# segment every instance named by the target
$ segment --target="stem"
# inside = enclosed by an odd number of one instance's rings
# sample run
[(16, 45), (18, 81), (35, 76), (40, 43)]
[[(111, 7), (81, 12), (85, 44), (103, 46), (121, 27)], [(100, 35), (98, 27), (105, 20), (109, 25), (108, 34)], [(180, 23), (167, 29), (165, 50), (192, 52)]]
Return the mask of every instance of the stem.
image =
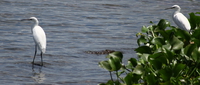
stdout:
[(118, 72), (119, 71), (116, 71), (117, 81), (119, 77)]
[(126, 68), (124, 69), (130, 72), (132, 72), (132, 71)]
[(191, 78), (191, 76), (197, 68), (197, 66), (200, 64), (198, 63), (194, 68), (191, 73), (188, 77)]
[(112, 82), (113, 80), (112, 76), (111, 71), (109, 71)]
[(155, 76), (157, 76), (155, 72), (156, 72), (151, 65), (148, 64), (148, 61), (146, 66), (145, 64), (146, 67), (145, 68), (147, 67)]
[(154, 29), (150, 29), (151, 32), (154, 38), (155, 38), (155, 36), (153, 30)]

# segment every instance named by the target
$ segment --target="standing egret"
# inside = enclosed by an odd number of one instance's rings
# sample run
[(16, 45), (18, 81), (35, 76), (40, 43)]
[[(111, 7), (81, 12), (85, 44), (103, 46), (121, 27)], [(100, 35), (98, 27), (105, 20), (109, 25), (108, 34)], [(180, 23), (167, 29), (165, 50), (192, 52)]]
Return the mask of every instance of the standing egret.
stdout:
[(32, 31), (34, 42), (35, 40), (35, 52), (32, 64), (34, 64), (35, 57), (37, 52), (37, 48), (41, 51), (41, 55), (40, 53), (41, 57), (41, 66), (43, 66), (43, 61), (42, 56), (44, 52), (45, 54), (46, 48), (46, 36), (44, 30), (39, 26), (39, 22), (36, 17), (31, 17), (28, 19), (22, 19), (25, 20), (33, 20), (35, 23), (31, 31)]
[(168, 8), (165, 9), (176, 9), (176, 10), (172, 16), (173, 20), (179, 28), (183, 30), (190, 31), (191, 27), (189, 22), (187, 18), (180, 12), (181, 8), (177, 5), (173, 5), (172, 7)]

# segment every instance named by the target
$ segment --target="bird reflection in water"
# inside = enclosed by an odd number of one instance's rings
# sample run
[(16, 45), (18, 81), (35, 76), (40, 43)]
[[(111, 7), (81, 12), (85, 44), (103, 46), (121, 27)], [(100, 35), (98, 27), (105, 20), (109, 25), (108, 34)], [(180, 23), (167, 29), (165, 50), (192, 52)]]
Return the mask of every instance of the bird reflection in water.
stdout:
[(32, 70), (33, 76), (30, 78), (33, 78), (35, 82), (39, 83), (43, 83), (44, 81), (45, 79), (46, 81), (45, 75), (42, 71), (42, 66), (36, 66), (32, 65)]

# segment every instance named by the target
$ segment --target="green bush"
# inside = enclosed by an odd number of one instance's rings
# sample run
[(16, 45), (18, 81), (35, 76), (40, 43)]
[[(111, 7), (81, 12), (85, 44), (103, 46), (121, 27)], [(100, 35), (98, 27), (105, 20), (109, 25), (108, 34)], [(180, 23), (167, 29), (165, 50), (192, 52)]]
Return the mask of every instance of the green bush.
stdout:
[[(129, 59), (127, 65), (122, 65), (123, 54), (120, 52), (115, 52), (111, 53), (107, 56), (108, 60), (99, 62), (99, 66), (109, 71), (112, 79), (107, 81), (109, 82), (100, 84), (101, 85), (167, 85), (171, 84), (176, 85), (188, 84), (193, 85), (200, 84), (200, 28), (200, 16), (198, 16), (199, 13), (190, 13), (190, 19), (189, 19), (191, 26), (191, 31), (190, 33), (170, 25), (170, 23), (162, 18), (157, 25), (153, 23), (149, 26), (144, 26), (141, 28), (141, 32), (136, 34), (138, 38), (137, 42), (139, 47), (135, 49), (138, 59), (132, 58)], [(113, 80), (112, 75), (112, 71), (117, 76), (117, 80)]]

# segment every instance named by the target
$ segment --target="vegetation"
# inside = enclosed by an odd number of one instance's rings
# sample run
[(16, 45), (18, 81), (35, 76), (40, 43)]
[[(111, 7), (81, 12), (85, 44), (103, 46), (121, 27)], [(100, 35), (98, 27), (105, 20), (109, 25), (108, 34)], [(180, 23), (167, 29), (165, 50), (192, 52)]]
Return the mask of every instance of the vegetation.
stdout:
[[(132, 58), (129, 59), (127, 65), (123, 65), (122, 58), (123, 60), (123, 54), (120, 52), (114, 52), (105, 57), (109, 60), (99, 62), (99, 66), (107, 70), (110, 72), (111, 80), (109, 80), (105, 83), (99, 85), (171, 85), (169, 84), (175, 85), (186, 84), (193, 85), (200, 84), (200, 28), (200, 16), (198, 16), (200, 13), (190, 13), (190, 19), (189, 19), (191, 26), (191, 32), (185, 31), (170, 25), (170, 22), (163, 19), (160, 20), (158, 24), (154, 24), (153, 22), (149, 22), (153, 24), (149, 26), (144, 26), (141, 28), (141, 32), (136, 34), (138, 38), (137, 42), (139, 47), (135, 49), (138, 59)], [(115, 74), (118, 77), (114, 81), (111, 73)]]

